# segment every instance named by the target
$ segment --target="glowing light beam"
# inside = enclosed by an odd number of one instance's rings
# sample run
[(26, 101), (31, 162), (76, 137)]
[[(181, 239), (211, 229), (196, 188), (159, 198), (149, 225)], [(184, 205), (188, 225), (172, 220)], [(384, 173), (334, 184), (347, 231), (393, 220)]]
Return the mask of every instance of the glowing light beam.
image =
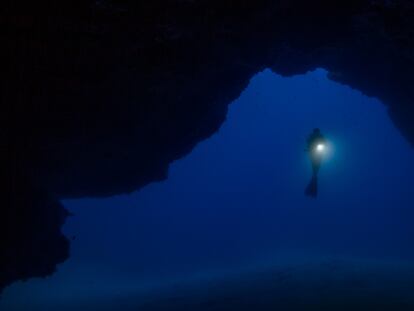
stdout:
[(319, 143), (316, 147), (316, 151), (321, 153), (322, 152), (325, 150), (325, 145), (320, 143), (320, 145)]

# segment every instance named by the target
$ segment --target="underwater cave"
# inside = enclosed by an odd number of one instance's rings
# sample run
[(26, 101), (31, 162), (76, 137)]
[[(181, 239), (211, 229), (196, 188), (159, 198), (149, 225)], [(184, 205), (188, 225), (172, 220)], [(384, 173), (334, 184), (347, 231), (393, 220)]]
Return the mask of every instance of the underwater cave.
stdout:
[[(124, 0), (53, 2), (46, 0), (31, 3), (21, 0), (8, 4), (0, 14), (4, 32), (4, 39), (2, 111), (5, 122), (2, 157), (5, 201), (1, 208), (0, 226), (3, 238), (0, 247), (0, 305), (9, 310), (27, 310), (65, 303), (69, 311), (80, 302), (113, 310), (115, 301), (126, 308), (142, 303), (150, 310), (200, 305), (208, 309), (230, 310), (242, 306), (257, 306), (256, 293), (264, 302), (260, 309), (272, 308), (276, 299), (286, 300), (288, 306), (304, 309), (295, 303), (298, 293), (287, 288), (309, 288), (309, 303), (322, 307), (337, 306), (342, 289), (351, 287), (348, 307), (365, 305), (379, 309), (406, 309), (413, 304), (405, 295), (412, 285), (410, 240), (412, 236), (411, 186), (414, 125), (412, 75), (414, 68), (413, 50), (414, 8), (411, 1), (249, 1), (153, 1), (147, 4)], [(312, 172), (304, 149), (306, 137), (314, 127), (320, 127), (333, 146), (320, 172), (320, 194), (315, 201), (305, 197), (303, 191)], [(139, 299), (138, 282), (145, 290), (163, 283), (166, 289)], [(375, 286), (370, 274), (395, 285), (394, 289)], [(188, 291), (195, 283), (176, 284), (193, 274), (201, 291)], [(206, 295), (204, 278), (209, 279), (211, 271), (214, 294)], [(168, 282), (174, 282), (174, 295), (169, 292)], [(71, 300), (71, 291), (77, 289), (78, 299)], [(246, 286), (233, 286), (241, 277)], [(44, 298), (53, 289), (56, 297)], [(337, 285), (326, 292), (331, 281)], [(360, 300), (365, 292), (370, 299)], [(191, 297), (184, 301), (175, 296)]]
[[(62, 230), (71, 240), (71, 257), (50, 277), (16, 284), (5, 290), (0, 306), (7, 310), (29, 310), (94, 308), (100, 310), (115, 310), (121, 305), (123, 310), (169, 310), (186, 309), (211, 310), (211, 299), (219, 310), (239, 310), (244, 304), (267, 311), (276, 308), (318, 308), (329, 305), (336, 308), (349, 298), (347, 308), (360, 305), (381, 306), (390, 302), (404, 306), (411, 303), (411, 290), (414, 285), (414, 270), (410, 263), (414, 256), (411, 246), (413, 234), (412, 220), (414, 216), (411, 177), (414, 173), (413, 149), (393, 125), (383, 104), (352, 89), (329, 80), (327, 70), (319, 69), (303, 75), (285, 78), (267, 69), (253, 77), (248, 86), (230, 106), (225, 122), (213, 136), (197, 145), (190, 154), (171, 163), (167, 180), (151, 184), (131, 194), (98, 199), (75, 199), (62, 201), (71, 214)], [(320, 176), (320, 194), (316, 200), (303, 196), (303, 189), (310, 175), (309, 159), (303, 149), (308, 132), (316, 124), (322, 128), (331, 144), (331, 149), (324, 161)], [(331, 288), (323, 295), (330, 303), (314, 298), (322, 295), (319, 288)], [(254, 292), (254, 296), (246, 295), (245, 290)]]

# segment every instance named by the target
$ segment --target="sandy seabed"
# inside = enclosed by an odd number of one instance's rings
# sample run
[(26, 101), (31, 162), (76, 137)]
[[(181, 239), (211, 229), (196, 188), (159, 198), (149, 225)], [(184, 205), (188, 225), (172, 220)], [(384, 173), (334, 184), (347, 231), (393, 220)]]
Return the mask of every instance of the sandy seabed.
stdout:
[(74, 297), (65, 301), (56, 301), (34, 305), (22, 304), (10, 305), (7, 311), (23, 310), (28, 311), (53, 310), (70, 311), (78, 310), (87, 311), (137, 310), (142, 311), (204, 311), (285, 310), (291, 311), (302, 310), (391, 310), (396, 311), (403, 310), (414, 311), (414, 265), (407, 261), (346, 259), (320, 258), (303, 261), (297, 259), (269, 262), (239, 272), (219, 271), (205, 273), (186, 280), (173, 281), (142, 289), (129, 288), (125, 290), (110, 291), (102, 295), (79, 300)]

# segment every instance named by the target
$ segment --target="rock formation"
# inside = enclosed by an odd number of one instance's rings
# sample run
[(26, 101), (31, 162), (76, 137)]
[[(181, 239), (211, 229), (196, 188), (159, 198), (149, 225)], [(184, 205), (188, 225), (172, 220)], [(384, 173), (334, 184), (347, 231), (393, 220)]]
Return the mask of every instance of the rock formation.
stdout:
[(282, 75), (300, 74), (318, 67), (328, 70), (331, 79), (355, 88), (368, 95), (377, 97), (387, 106), (393, 122), (410, 142), (414, 144), (414, 91), (412, 73), (414, 69), (414, 4), (408, 0), (311, 1), (303, 0), (161, 0), (143, 1), (123, 0), (29, 1), (18, 0), (5, 4), (0, 13), (0, 23), (3, 31), (1, 67), (3, 84), (1, 112), (4, 124), (1, 154), (6, 201), (1, 207), (0, 226), (3, 238), (0, 247), (0, 288), (15, 280), (47, 275), (54, 271), (55, 265), (67, 258), (69, 243), (59, 231), (66, 214), (59, 200), (63, 198), (107, 196), (135, 191), (148, 183), (166, 179), (169, 162), (186, 155), (198, 142), (215, 133), (225, 119), (228, 104), (238, 97), (254, 74), (268, 67)]

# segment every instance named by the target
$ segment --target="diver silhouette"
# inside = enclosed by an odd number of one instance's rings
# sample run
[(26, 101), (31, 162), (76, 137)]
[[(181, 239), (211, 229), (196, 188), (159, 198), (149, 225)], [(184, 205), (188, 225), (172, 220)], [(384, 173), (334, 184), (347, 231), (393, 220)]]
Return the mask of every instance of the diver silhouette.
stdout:
[(315, 128), (309, 136), (307, 140), (307, 146), (306, 150), (308, 153), (312, 166), (312, 176), (311, 180), (305, 190), (305, 195), (312, 197), (317, 197), (318, 191), (318, 175), (325, 151), (326, 147), (326, 141), (319, 128)]

